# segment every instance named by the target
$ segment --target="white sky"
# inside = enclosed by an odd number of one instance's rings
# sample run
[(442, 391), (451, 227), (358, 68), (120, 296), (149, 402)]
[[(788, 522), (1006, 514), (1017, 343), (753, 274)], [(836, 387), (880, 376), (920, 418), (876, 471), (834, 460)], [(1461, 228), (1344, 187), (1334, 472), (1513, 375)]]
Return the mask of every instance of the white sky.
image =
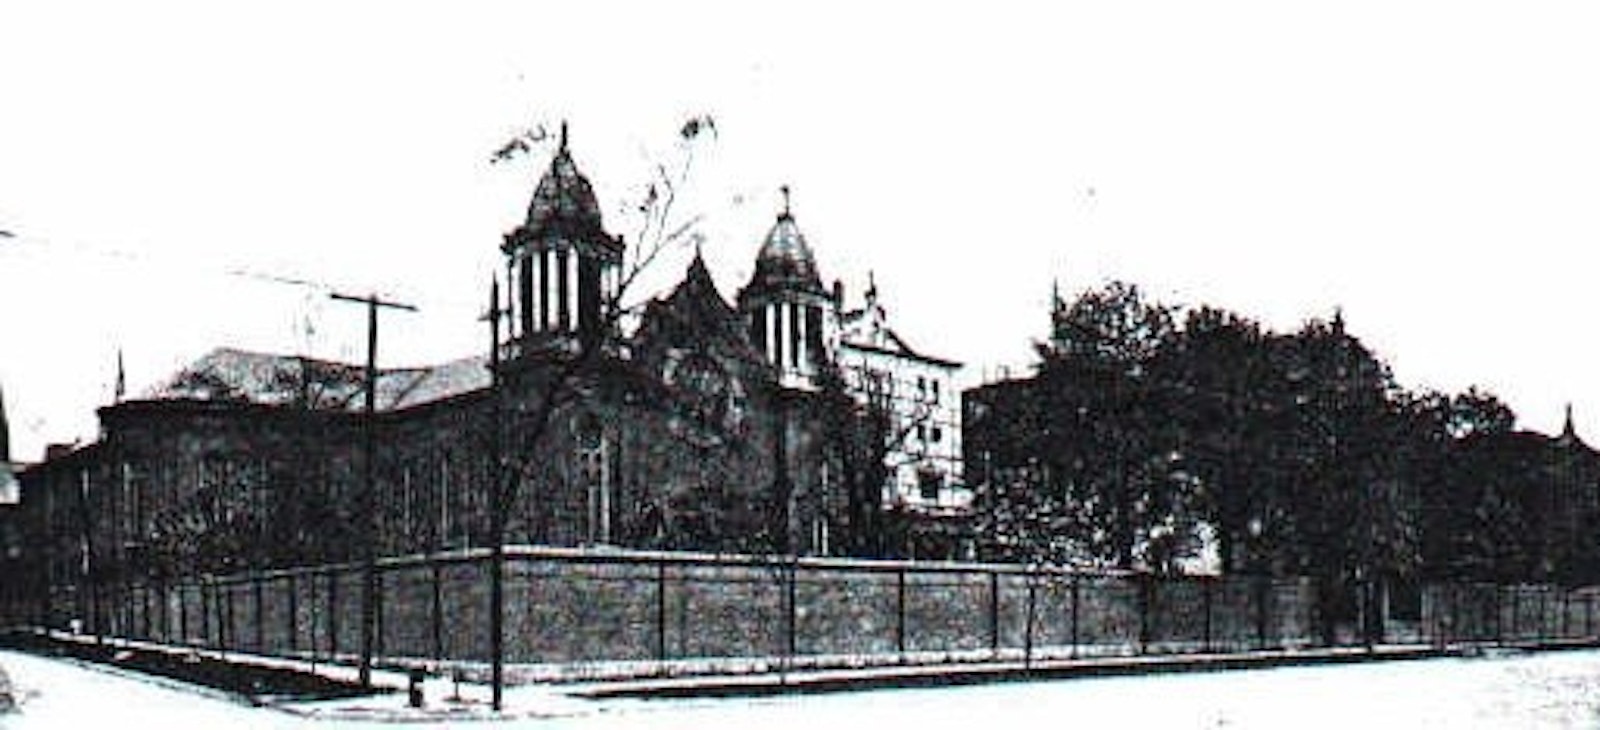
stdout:
[[(489, 155), (521, 127), (570, 119), (574, 157), (596, 185), (614, 232), (630, 232), (619, 210), (690, 113), (713, 114), (720, 133), (697, 161), (692, 211), (707, 215), (705, 254), (726, 296), (743, 284), (786, 182), (826, 279), (843, 278), (854, 293), (874, 269), (894, 321), (915, 346), (969, 363), (969, 378), (1029, 361), (1031, 340), (1043, 334), (1052, 278), (1069, 293), (1122, 277), (1174, 302), (1225, 305), (1285, 329), (1343, 306), (1350, 327), (1391, 363), (1404, 384), (1457, 390), (1479, 383), (1506, 398), (1527, 426), (1552, 432), (1570, 399), (1586, 434), (1600, 435), (1600, 386), (1591, 377), (1592, 247), (1600, 238), (1599, 8), (1579, 2), (1138, 2), (922, 5), (692, 4), (481, 3), (402, 7), (385, 3), (9, 3), (0, 9), (0, 231), (0, 367), (16, 458), (35, 459), (45, 443), (93, 436), (95, 407), (109, 401), (119, 346), (135, 394), (216, 345), (361, 359), (363, 313), (309, 290), (221, 274), (236, 268), (388, 293), (422, 306), (422, 313), (385, 315), (381, 360), (388, 365), (439, 361), (481, 350), (484, 326), (474, 321), (504, 233), (517, 225), (549, 151), (493, 167)], [(674, 283), (688, 255), (679, 250), (650, 286)], [(309, 316), (318, 330), (308, 341), (297, 323)]]

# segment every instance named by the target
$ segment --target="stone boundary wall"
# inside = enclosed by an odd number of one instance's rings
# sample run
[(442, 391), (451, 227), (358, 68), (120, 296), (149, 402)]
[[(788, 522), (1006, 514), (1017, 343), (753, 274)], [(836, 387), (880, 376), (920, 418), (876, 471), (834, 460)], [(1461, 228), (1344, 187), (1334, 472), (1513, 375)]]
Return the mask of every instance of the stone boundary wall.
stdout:
[[(1140, 573), (1079, 571), (998, 564), (876, 561), (521, 547), (505, 551), (506, 661), (515, 664), (670, 661), (715, 658), (825, 657), (844, 664), (862, 658), (912, 655), (954, 658), (1031, 654), (1060, 657), (1295, 648), (1320, 644), (1314, 587), (1308, 579), (1253, 576), (1158, 577)], [(362, 574), (358, 565), (334, 565), (158, 584), (58, 589), (35, 613), (33, 624), (69, 629), (75, 618), (86, 633), (229, 651), (313, 658), (351, 658), (360, 651)], [(475, 664), (489, 661), (489, 551), (475, 550), (389, 559), (378, 562), (377, 657), (446, 664)], [(1595, 591), (1551, 587), (1453, 584), (1425, 587), (1422, 617), (1387, 638), (1414, 642), (1519, 641), (1593, 638), (1600, 625)]]

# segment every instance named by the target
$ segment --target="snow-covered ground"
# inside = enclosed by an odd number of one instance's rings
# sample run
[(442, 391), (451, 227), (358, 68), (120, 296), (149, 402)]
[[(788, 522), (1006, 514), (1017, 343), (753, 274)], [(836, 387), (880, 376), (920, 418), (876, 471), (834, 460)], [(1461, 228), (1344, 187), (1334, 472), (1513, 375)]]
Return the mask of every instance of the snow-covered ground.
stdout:
[[(950, 688), (894, 690), (739, 700), (585, 700), (563, 696), (561, 688), (523, 687), (508, 691), (509, 720), (488, 722), (481, 705), (434, 702), (431, 713), (420, 715), (403, 710), (403, 695), (294, 706), (290, 709), (253, 708), (213, 695), (105, 670), (1, 651), (0, 663), (27, 696), (20, 714), (0, 717), (0, 729), (98, 727), (225, 727), (229, 729), (329, 727), (395, 727), (386, 720), (410, 720), (406, 727), (457, 725), (516, 728), (711, 728), (958, 727), (1039, 727), (1094, 726), (1182, 728), (1417, 728), (1584, 728), (1600, 726), (1600, 651), (1554, 653), (1192, 674), (1012, 683)], [(480, 686), (463, 692), (469, 700), (483, 698)], [(430, 698), (437, 701), (446, 685), (430, 686)]]

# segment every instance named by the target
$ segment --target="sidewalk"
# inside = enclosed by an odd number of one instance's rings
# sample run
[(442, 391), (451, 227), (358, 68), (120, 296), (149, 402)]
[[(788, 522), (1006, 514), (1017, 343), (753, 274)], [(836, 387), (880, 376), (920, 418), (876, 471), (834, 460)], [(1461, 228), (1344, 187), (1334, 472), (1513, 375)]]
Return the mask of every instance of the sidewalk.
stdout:
[[(616, 703), (693, 698), (743, 698), (790, 694), (808, 694), (1103, 677), (1146, 675), (1493, 655), (1533, 650), (1596, 649), (1596, 642), (1546, 642), (1504, 646), (1395, 644), (1366, 647), (1309, 648), (1223, 653), (1155, 654), (1082, 658), (1038, 658), (1026, 663), (1017, 655), (923, 664), (878, 663), (868, 666), (784, 670), (777, 659), (718, 660), (701, 668), (724, 671), (664, 677), (662, 671), (625, 677), (527, 682), (506, 687), (503, 713), (490, 710), (491, 687), (480, 681), (463, 681), (447, 676), (427, 676), (421, 685), (425, 704), (420, 709), (409, 706), (407, 672), (389, 668), (373, 670), (374, 693), (336, 697), (300, 695), (256, 696), (236, 692), (236, 700), (308, 719), (389, 722), (567, 718), (593, 715)], [(350, 665), (118, 641), (115, 646), (182, 657), (201, 655), (208, 664), (224, 662), (246, 675), (269, 669), (342, 684), (354, 681), (356, 670)], [(508, 666), (510, 677), (552, 676), (552, 667)], [(93, 642), (85, 637), (50, 635), (52, 640), (70, 643)], [(192, 692), (216, 696), (217, 690), (195, 685)], [(150, 682), (181, 684), (153, 676)]]
[(573, 688), (572, 695), (598, 699), (624, 698), (750, 697), (794, 693), (806, 694), (879, 689), (954, 686), (988, 683), (1232, 670), (1381, 661), (1412, 660), (1464, 655), (1463, 649), (1421, 645), (1386, 645), (1371, 647), (1348, 647), (1220, 653), (1158, 654), (1070, 659), (1001, 660), (952, 664), (868, 667), (844, 669), (800, 670), (789, 672), (600, 682)]

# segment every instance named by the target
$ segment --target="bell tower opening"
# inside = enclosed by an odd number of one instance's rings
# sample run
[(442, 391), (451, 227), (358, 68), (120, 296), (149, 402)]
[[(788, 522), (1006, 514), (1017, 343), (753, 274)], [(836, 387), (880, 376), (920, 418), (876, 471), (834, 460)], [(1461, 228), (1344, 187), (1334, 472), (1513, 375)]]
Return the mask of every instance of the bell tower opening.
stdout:
[(567, 124), (562, 123), (557, 151), (537, 185), (524, 222), (505, 237), (503, 247), (508, 279), (514, 280), (510, 340), (512, 356), (576, 350), (582, 342), (600, 340), (613, 335), (614, 318), (609, 315), (617, 297), (624, 246), (622, 239), (605, 232), (599, 205), (589, 180), (577, 169), (568, 144)]
[(758, 254), (751, 280), (738, 295), (739, 309), (746, 321), (750, 342), (777, 371), (780, 384), (788, 388), (814, 389), (822, 366), (829, 358), (828, 346), (833, 340), (831, 330), (836, 320), (828, 311), (837, 304), (821, 284), (814, 256), (794, 218), (790, 188), (786, 185), (780, 188), (784, 203)]

